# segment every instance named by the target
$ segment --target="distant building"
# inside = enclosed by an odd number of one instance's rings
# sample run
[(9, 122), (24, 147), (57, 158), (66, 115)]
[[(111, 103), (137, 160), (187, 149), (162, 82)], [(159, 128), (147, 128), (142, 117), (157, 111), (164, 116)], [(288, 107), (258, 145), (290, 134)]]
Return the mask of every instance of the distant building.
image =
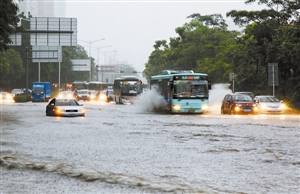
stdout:
[(14, 1), (18, 3), (20, 13), (24, 12), (24, 14), (27, 18), (28, 16), (28, 11), (34, 17), (65, 17), (65, 0), (25, 0), (18, 2), (20, 1), (16, 0)]

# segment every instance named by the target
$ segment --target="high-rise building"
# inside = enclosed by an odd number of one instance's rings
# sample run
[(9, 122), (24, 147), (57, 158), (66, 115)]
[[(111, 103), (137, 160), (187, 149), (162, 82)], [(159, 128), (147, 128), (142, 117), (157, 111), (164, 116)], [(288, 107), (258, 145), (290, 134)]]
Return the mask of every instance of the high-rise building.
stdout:
[(14, 1), (17, 2), (19, 6), (19, 11), (20, 13), (24, 12), (24, 14), (27, 18), (28, 17), (28, 13), (34, 17), (65, 17), (65, 0), (24, 0), (20, 2), (18, 0)]

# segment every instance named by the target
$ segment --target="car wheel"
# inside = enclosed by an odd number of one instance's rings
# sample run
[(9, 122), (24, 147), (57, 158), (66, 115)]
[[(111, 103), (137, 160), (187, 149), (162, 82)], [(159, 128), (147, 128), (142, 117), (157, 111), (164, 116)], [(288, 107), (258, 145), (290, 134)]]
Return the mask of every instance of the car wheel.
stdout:
[(46, 110), (46, 116), (49, 116), (48, 112)]
[(230, 114), (233, 115), (235, 114), (233, 109), (231, 108), (230, 110)]

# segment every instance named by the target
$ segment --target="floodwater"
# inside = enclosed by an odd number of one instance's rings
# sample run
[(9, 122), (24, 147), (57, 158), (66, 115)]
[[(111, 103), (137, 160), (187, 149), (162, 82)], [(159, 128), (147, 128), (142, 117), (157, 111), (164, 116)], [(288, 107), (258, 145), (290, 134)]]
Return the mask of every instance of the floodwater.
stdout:
[(142, 96), (141, 100), (132, 105), (117, 105), (113, 103), (80, 101), (87, 110), (86, 117), (45, 117), (45, 109), (46, 103), (21, 103), (5, 102), (1, 103), (1, 147), (0, 158), (1, 180), (0, 193), (180, 193), (300, 193), (300, 115), (220, 115), (220, 102), (226, 93), (231, 93), (228, 89), (216, 88), (211, 91), (210, 103), (210, 113), (202, 115), (175, 115), (157, 111), (163, 101), (159, 96), (150, 91)]

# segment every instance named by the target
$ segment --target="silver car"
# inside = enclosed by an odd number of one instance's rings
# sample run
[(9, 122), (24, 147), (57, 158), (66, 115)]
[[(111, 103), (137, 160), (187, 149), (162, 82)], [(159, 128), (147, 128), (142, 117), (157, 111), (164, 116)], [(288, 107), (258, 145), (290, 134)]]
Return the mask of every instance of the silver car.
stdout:
[(46, 107), (46, 116), (70, 116), (68, 117), (75, 116), (85, 116), (85, 109), (84, 109), (82, 104), (79, 104), (77, 100), (73, 98), (53, 98)]
[(284, 113), (286, 107), (282, 100), (279, 100), (277, 97), (269, 95), (259, 95), (261, 96), (256, 96), (254, 97), (254, 101), (257, 105), (258, 109), (258, 113)]

